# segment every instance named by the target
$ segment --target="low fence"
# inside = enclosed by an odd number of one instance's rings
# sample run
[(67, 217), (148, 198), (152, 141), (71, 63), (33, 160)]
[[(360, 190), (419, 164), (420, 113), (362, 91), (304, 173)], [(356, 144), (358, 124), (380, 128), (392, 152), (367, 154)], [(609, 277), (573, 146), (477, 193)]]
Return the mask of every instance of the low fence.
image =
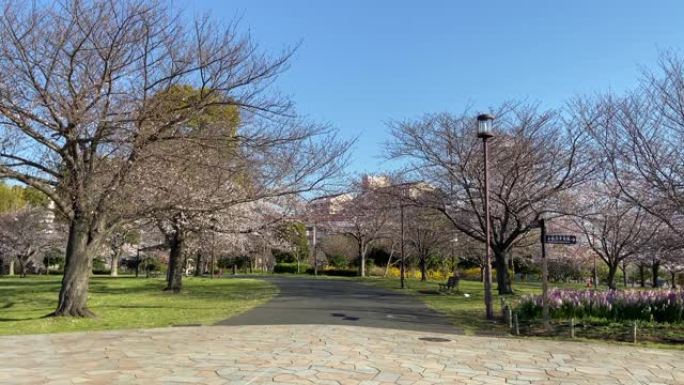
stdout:
[(667, 344), (684, 344), (684, 325), (676, 324), (663, 324), (633, 320), (629, 321), (611, 321), (603, 319), (585, 318), (552, 319), (546, 328), (542, 319), (521, 319), (508, 303), (503, 301), (501, 306), (502, 312), (501, 317), (507, 325), (511, 335), (517, 336), (552, 337), (573, 339), (577, 338), (611, 340), (615, 341), (636, 343), (643, 342), (653, 342)]

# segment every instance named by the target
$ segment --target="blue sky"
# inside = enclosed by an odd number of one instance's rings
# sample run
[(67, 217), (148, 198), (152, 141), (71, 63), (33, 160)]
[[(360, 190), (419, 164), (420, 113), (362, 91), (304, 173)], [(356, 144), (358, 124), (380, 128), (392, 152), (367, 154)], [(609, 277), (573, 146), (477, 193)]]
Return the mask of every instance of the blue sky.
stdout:
[(416, 118), (426, 113), (447, 111), (460, 112), (467, 107), (481, 110), (506, 100), (524, 98), (551, 107), (561, 106), (570, 96), (612, 89), (620, 92), (637, 84), (641, 67), (654, 67), (659, 49), (684, 49), (684, 0), (645, 1), (619, 0), (529, 1), (396, 1), (232, 0), (195, 0), (184, 6), (188, 12), (209, 12), (213, 17), (227, 20), (240, 16), (242, 25), (265, 50), (278, 50), (301, 43), (288, 71), (278, 82), (278, 89), (294, 98), (300, 112), (315, 120), (329, 123), (338, 128), (345, 137), (361, 137), (352, 155), (351, 172), (373, 172), (392, 167), (383, 160), (383, 143), (388, 137), (385, 121), (396, 119)]

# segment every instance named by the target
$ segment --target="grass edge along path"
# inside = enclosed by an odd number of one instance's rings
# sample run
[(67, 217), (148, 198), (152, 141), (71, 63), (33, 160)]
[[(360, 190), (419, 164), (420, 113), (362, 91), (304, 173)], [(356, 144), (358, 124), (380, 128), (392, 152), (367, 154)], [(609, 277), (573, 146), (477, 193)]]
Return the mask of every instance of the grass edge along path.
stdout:
[(96, 318), (88, 319), (60, 318), (44, 318), (55, 308), (62, 276), (30, 276), (26, 278), (0, 277), (0, 335), (40, 334), (47, 333), (146, 328), (186, 325), (209, 325), (251, 309), (268, 301), (278, 293), (277, 287), (267, 281), (256, 279), (217, 279), (184, 277), (183, 291), (178, 294), (163, 292), (165, 280), (157, 278), (144, 278), (95, 276), (91, 278), (88, 307), (96, 314)]
[[(448, 294), (439, 294), (439, 284), (445, 282), (432, 280), (424, 281), (411, 278), (406, 280), (407, 289), (400, 289), (398, 278), (366, 278), (361, 281), (374, 286), (397, 291), (415, 296), (430, 308), (448, 316), (456, 327), (463, 329), (466, 335), (509, 335), (509, 326), (499, 319), (501, 314), (500, 297), (494, 288), (493, 293), (493, 304), (496, 320), (492, 321), (486, 320), (484, 316), (484, 290), (483, 285), (480, 281), (461, 280), (459, 284), (459, 291)], [(541, 293), (541, 285), (537, 282), (516, 282), (514, 286), (515, 295), (505, 296), (508, 301), (518, 298), (523, 295)]]

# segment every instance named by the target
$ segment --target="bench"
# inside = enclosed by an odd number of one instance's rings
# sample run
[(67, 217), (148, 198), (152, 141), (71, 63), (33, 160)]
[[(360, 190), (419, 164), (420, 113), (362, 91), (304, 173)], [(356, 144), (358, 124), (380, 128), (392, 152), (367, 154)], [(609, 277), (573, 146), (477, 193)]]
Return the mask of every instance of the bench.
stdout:
[(440, 283), (439, 286), (439, 291), (442, 292), (450, 292), (454, 290), (454, 289), (458, 290), (459, 278), (457, 277), (451, 276), (453, 277), (449, 277), (446, 283)]

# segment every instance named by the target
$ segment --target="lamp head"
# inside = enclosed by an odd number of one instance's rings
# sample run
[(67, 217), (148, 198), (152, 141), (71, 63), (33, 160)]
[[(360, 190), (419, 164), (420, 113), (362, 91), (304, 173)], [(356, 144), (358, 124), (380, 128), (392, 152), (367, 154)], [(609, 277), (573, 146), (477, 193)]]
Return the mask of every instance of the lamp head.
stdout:
[(494, 119), (494, 116), (489, 114), (481, 114), (477, 116), (478, 125), (477, 132), (477, 137), (485, 139), (493, 137), (492, 130), (492, 123)]

